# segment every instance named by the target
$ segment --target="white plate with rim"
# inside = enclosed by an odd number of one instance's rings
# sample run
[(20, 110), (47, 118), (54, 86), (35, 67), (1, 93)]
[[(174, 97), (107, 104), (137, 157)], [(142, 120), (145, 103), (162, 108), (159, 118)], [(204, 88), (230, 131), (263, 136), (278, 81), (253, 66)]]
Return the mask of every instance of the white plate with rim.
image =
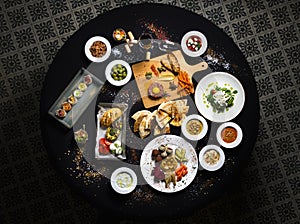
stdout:
[[(93, 37), (92, 37), (86, 42), (85, 47), (85, 53), (88, 59), (94, 62), (102, 62), (106, 60), (110, 56), (111, 52), (111, 45), (109, 41), (105, 38), (101, 36), (95, 36)], [(106, 52), (103, 56), (99, 57), (95, 57), (91, 54), (90, 50), (89, 50), (92, 45), (95, 41), (99, 41), (103, 42), (106, 46)]]
[[(206, 50), (208, 46), (208, 43), (206, 38), (203, 33), (202, 33), (198, 31), (189, 31), (182, 37), (181, 44), (182, 49), (184, 53), (191, 57), (197, 57), (203, 54)], [(200, 38), (201, 39), (202, 45), (199, 50), (195, 51), (191, 51), (190, 48), (189, 50), (186, 43), (189, 37), (190, 38), (192, 36), (196, 36)]]
[[(207, 119), (214, 122), (226, 122), (234, 118), (242, 111), (245, 101), (245, 93), (243, 87), (238, 79), (232, 75), (226, 72), (212, 72), (201, 79), (197, 85), (195, 91), (195, 103), (197, 108), (201, 115), (202, 115)], [(235, 96), (233, 104), (235, 104), (231, 107), (230, 107), (223, 112), (222, 113), (214, 112), (212, 107), (209, 102), (207, 102), (206, 96), (208, 95), (215, 85), (217, 85), (222, 88), (224, 87), (229, 88), (233, 90), (237, 90), (237, 94)]]
[[(125, 167), (120, 167), (113, 172), (111, 176), (111, 185), (113, 189), (117, 192), (121, 194), (127, 194), (133, 191), (135, 188), (137, 184), (137, 177), (135, 173), (132, 169)], [(129, 183), (122, 183), (125, 182), (127, 178), (128, 182)]]
[[(181, 137), (173, 135), (163, 135), (155, 138), (148, 143), (144, 149), (141, 156), (140, 165), (142, 174), (147, 183), (152, 187), (160, 192), (171, 193), (177, 192), (187, 187), (194, 179), (197, 173), (198, 167), (198, 160), (196, 152), (192, 145), (185, 140)], [(185, 164), (188, 168), (188, 173), (179, 181), (177, 181), (175, 187), (172, 183), (167, 189), (164, 181), (154, 181), (154, 176), (150, 175), (155, 166), (155, 162), (152, 158), (152, 150), (157, 148), (162, 144), (167, 146), (173, 149), (173, 153), (175, 153), (175, 149), (178, 147), (186, 149), (186, 157), (188, 160)]]
[[(183, 120), (183, 122), (181, 126), (181, 130), (185, 137), (191, 140), (195, 140), (194, 141), (202, 139), (206, 134), (208, 130), (208, 126), (207, 122), (204, 117), (201, 116), (197, 114), (193, 114), (188, 116)], [(186, 128), (189, 121), (191, 121), (192, 120), (199, 120), (202, 124), (202, 129), (200, 133), (198, 134), (190, 134), (187, 130), (187, 128)]]
[[(228, 122), (221, 124), (218, 128), (216, 134), (217, 140), (221, 146), (228, 148), (233, 148), (237, 146), (241, 143), (243, 137), (243, 133), (241, 128), (240, 127), (240, 126), (233, 122)], [(237, 131), (237, 135), (236, 139), (232, 142), (229, 143), (224, 141), (222, 138), (222, 132), (226, 127), (231, 127), (235, 129)]]
[[(203, 169), (209, 171), (215, 171), (219, 169), (224, 165), (225, 159), (225, 155), (223, 151), (219, 146), (215, 145), (206, 145), (200, 150), (199, 155), (199, 163), (200, 169)], [(204, 159), (204, 154), (210, 150), (214, 150), (218, 152), (220, 157), (217, 163), (213, 165), (209, 165)]]
[[(124, 84), (128, 83), (132, 76), (132, 70), (130, 66), (126, 61), (122, 60), (112, 60), (107, 66), (105, 70), (105, 73), (107, 81), (109, 81), (112, 85), (119, 86), (126, 85)], [(126, 69), (127, 74), (125, 78), (121, 80), (114, 80), (111, 74), (113, 66), (120, 64), (123, 65)]]

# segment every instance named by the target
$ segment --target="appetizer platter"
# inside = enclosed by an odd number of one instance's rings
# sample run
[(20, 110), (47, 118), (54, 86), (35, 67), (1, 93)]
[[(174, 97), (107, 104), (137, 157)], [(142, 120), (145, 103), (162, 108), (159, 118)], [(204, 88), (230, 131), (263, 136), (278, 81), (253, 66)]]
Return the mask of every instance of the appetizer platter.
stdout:
[(74, 77), (69, 84), (54, 103), (48, 112), (50, 115), (63, 124), (68, 128), (70, 128), (74, 125), (85, 110), (93, 99), (96, 97), (104, 83), (95, 76), (84, 68), (81, 68)]
[(243, 108), (245, 100), (245, 93), (243, 87), (237, 78), (230, 74), (225, 72), (212, 72), (201, 79), (197, 85), (195, 92), (195, 103), (200, 113), (207, 119), (214, 122), (225, 122), (233, 119), (240, 113)]
[(198, 160), (196, 152), (192, 145), (179, 136), (171, 135), (162, 135), (154, 139), (147, 144), (142, 153), (140, 164), (142, 174), (147, 183), (152, 187), (160, 192), (171, 193), (177, 192), (182, 190), (188, 186), (192, 182), (195, 177), (197, 173), (198, 167)]
[(182, 54), (181, 50), (176, 50), (148, 60), (137, 63), (132, 66), (132, 70), (145, 108), (148, 108), (156, 106), (164, 102), (176, 99), (194, 93), (194, 86), (192, 81), (192, 77), (194, 73), (198, 71), (202, 71), (208, 68), (207, 62), (200, 62), (194, 65), (187, 64)]
[(126, 125), (126, 115), (127, 105), (122, 103), (118, 104), (119, 103), (101, 103), (97, 105), (99, 109), (97, 115), (97, 133), (95, 151), (95, 159), (126, 159), (125, 147), (126, 143), (126, 137), (125, 133)]

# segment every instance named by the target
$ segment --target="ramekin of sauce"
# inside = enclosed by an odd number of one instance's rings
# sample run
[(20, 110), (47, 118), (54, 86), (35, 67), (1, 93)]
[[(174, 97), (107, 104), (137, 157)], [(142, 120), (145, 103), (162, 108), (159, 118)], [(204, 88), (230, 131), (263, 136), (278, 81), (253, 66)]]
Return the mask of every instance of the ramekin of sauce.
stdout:
[(242, 130), (239, 125), (233, 122), (228, 122), (221, 124), (218, 128), (216, 134), (217, 139), (220, 145), (226, 148), (233, 148), (237, 146), (241, 143), (243, 136)]
[(186, 138), (190, 139), (191, 140), (199, 140), (203, 138), (206, 134), (208, 130), (208, 125), (206, 120), (201, 116), (197, 114), (194, 114), (190, 115), (185, 118), (181, 127), (182, 132)]

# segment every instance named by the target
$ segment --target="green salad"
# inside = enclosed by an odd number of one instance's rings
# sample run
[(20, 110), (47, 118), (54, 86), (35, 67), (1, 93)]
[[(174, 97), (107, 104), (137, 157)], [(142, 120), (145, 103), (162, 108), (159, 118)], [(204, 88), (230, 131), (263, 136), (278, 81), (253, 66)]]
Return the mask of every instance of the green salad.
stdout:
[(222, 113), (229, 110), (229, 108), (233, 106), (235, 97), (238, 92), (238, 91), (233, 89), (229, 84), (224, 84), (226, 85), (225, 87), (221, 87), (217, 85), (214, 86), (205, 97), (206, 101), (203, 102), (206, 103), (208, 108), (209, 108), (209, 104), (210, 105), (215, 113)]

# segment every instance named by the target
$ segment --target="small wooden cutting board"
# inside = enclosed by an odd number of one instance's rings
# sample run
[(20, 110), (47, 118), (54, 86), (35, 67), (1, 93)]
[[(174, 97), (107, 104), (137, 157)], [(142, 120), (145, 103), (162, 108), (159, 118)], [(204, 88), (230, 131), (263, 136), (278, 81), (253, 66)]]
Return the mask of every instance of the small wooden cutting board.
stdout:
[[(165, 80), (164, 82), (162, 76), (168, 76), (168, 75), (172, 76), (173, 73), (167, 70), (158, 74), (160, 76), (156, 76), (151, 69), (151, 66), (154, 65), (156, 69), (162, 67), (161, 60), (167, 59), (167, 54), (165, 54), (160, 56), (153, 58), (148, 61), (143, 61), (136, 64), (132, 65), (132, 71), (136, 81), (143, 103), (145, 108), (150, 108), (158, 105), (164, 102), (172, 100), (188, 95), (188, 92), (182, 89), (178, 83), (178, 79), (176, 75), (173, 80)], [(189, 65), (185, 60), (180, 49), (172, 52), (176, 57), (178, 61), (180, 66), (180, 70), (187, 72), (191, 80), (195, 72), (202, 71), (208, 68), (208, 64), (205, 62), (201, 62), (194, 65)], [(148, 87), (154, 82), (159, 82), (163, 86), (165, 93), (166, 93), (164, 97), (158, 99), (154, 99), (148, 96)], [(145, 72), (152, 72), (152, 79), (146, 79)], [(178, 87), (175, 89), (170, 89), (170, 84), (171, 82)]]

